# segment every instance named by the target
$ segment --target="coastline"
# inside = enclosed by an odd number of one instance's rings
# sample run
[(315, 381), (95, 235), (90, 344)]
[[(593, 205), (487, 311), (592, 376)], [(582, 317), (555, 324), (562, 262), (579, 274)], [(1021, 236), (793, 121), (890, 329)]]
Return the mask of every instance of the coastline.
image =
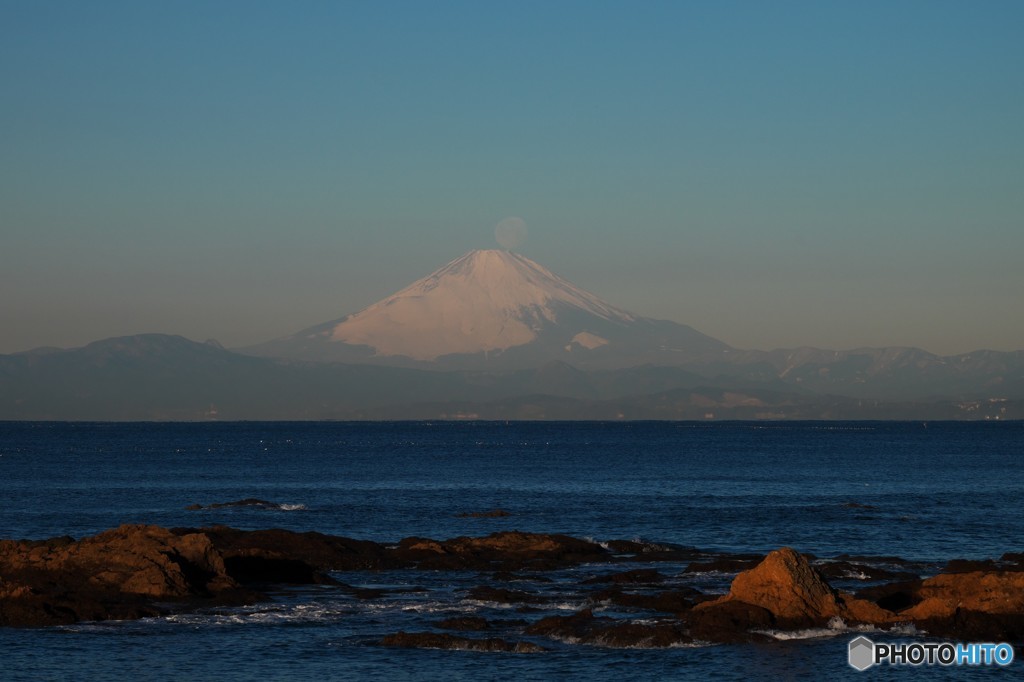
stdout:
[[(461, 603), (503, 605), (516, 617), (499, 623), (478, 615), (446, 619), (418, 632), (396, 631), (374, 641), (377, 645), (534, 653), (554, 642), (611, 647), (661, 648), (724, 642), (752, 642), (793, 637), (806, 630), (849, 628), (973, 641), (1024, 642), (1024, 553), (1011, 553), (985, 561), (950, 560), (937, 575), (922, 575), (920, 565), (894, 557), (813, 557), (782, 547), (766, 556), (704, 551), (696, 548), (631, 540), (600, 542), (556, 534), (510, 531), (444, 540), (410, 537), (388, 544), (324, 534), (276, 529), (246, 531), (223, 526), (171, 529), (149, 525), (126, 525), (90, 537), (0, 541), (0, 627), (41, 627), (81, 622), (146, 618), (272, 601), (272, 592), (286, 586), (316, 585), (365, 603), (388, 598), (389, 589), (359, 585), (367, 574), (440, 572), (458, 576), (461, 588), (447, 598)], [(577, 608), (552, 614), (544, 608), (553, 601), (544, 584), (557, 584), (559, 598)], [(685, 578), (713, 574), (720, 576), (718, 589), (697, 589)], [(855, 590), (835, 588), (834, 584), (861, 585)]]

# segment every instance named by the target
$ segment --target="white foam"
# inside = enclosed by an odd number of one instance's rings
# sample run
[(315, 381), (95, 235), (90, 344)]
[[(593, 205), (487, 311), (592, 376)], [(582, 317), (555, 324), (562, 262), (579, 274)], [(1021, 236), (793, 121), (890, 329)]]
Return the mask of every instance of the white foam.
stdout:
[[(648, 644), (641, 643), (625, 646), (621, 646), (608, 643), (612, 636), (610, 633), (609, 635), (599, 635), (592, 640), (584, 642), (581, 638), (570, 636), (553, 635), (549, 638), (568, 645), (578, 645), (593, 646), (617, 649), (648, 650), (655, 649), (705, 648), (714, 645), (709, 643), (696, 640), (687, 642), (681, 641), (673, 643), (663, 647), (653, 647)], [(649, 642), (653, 640), (653, 637), (644, 641)]]
[(349, 616), (355, 612), (351, 605), (339, 603), (330, 604), (317, 602), (303, 603), (305, 604), (244, 607), (230, 612), (208, 613), (190, 613), (174, 614), (153, 620), (161, 620), (172, 623), (196, 626), (220, 626), (258, 624), (296, 623), (317, 623), (333, 621), (344, 616)]
[(841, 617), (835, 616), (823, 627), (789, 631), (781, 630), (756, 630), (756, 632), (770, 636), (778, 640), (798, 640), (828, 638), (856, 633), (885, 632), (891, 634), (914, 636), (920, 634), (913, 624), (898, 625), (888, 630), (869, 624), (849, 626)]
[(539, 610), (544, 610), (567, 611), (576, 612), (587, 607), (588, 602), (569, 602), (539, 603), (521, 602), (511, 603), (472, 599), (465, 599), (462, 603), (478, 608), (486, 608), (496, 610), (516, 610), (525, 606), (535, 608)]

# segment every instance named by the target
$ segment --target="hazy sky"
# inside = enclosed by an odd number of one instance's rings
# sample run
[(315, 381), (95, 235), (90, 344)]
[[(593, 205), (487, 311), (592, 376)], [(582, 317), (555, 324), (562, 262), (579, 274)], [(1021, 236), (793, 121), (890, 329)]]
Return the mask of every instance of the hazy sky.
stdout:
[(524, 218), (530, 231), (520, 252), (614, 304), (644, 315), (683, 322), (741, 348), (915, 345), (940, 354), (1024, 346), (1024, 1), (701, 2), (386, 2), (195, 2), (0, 0), (0, 354), (45, 345), (74, 346), (114, 335), (162, 331), (234, 346), (260, 342), (356, 311), (473, 248), (495, 248), (494, 226), (507, 215)]

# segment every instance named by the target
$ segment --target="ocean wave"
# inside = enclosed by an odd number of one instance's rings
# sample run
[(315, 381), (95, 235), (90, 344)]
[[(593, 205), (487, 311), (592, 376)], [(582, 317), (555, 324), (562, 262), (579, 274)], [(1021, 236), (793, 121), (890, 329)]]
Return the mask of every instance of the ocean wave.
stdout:
[(395, 601), (367, 602), (360, 602), (355, 607), (361, 613), (383, 614), (396, 612), (401, 613), (428, 614), (448, 613), (457, 614), (476, 614), (479, 610), (479, 605), (471, 603), (460, 603), (448, 601), (433, 600), (421, 602)]
[(518, 610), (525, 606), (532, 607), (539, 610), (564, 611), (576, 612), (587, 607), (592, 603), (586, 600), (568, 602), (518, 603), (520, 602), (511, 603), (473, 599), (464, 599), (461, 603), (471, 606), (476, 609), (506, 610), (511, 611)]
[(830, 638), (842, 635), (884, 632), (890, 634), (912, 637), (921, 634), (913, 624), (905, 624), (897, 625), (889, 629), (885, 629), (871, 624), (849, 625), (840, 617), (834, 615), (824, 627), (789, 631), (768, 629), (755, 631), (783, 641)]
[(262, 624), (324, 623), (357, 613), (349, 604), (312, 602), (301, 604), (252, 607), (214, 613), (191, 613), (175, 614), (147, 620), (194, 626), (220, 626)]
[(653, 641), (653, 637), (645, 641), (626, 645), (615, 643), (615, 634), (597, 634), (592, 637), (579, 637), (571, 635), (547, 635), (550, 640), (573, 646), (587, 646), (623, 650), (685, 649), (707, 648), (718, 645), (698, 640), (673, 642), (663, 646), (652, 646), (649, 642)]
[(601, 547), (606, 551), (610, 551), (610, 543), (606, 541), (598, 541), (595, 537), (591, 536), (582, 536), (582, 539), (592, 544), (595, 544)]

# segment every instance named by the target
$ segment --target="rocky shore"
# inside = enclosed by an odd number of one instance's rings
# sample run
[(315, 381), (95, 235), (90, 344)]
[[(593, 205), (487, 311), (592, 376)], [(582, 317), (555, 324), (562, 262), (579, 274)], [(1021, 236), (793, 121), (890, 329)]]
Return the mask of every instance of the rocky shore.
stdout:
[[(549, 641), (616, 647), (665, 647), (697, 642), (743, 642), (767, 639), (774, 633), (826, 627), (866, 625), (883, 630), (913, 626), (918, 633), (965, 641), (1024, 642), (1024, 554), (1005, 554), (999, 560), (977, 561), (954, 560), (926, 578), (922, 566), (893, 557), (811, 557), (785, 547), (763, 556), (714, 553), (692, 548), (626, 540), (601, 543), (562, 535), (507, 532), (445, 540), (411, 537), (392, 545), (309, 532), (275, 530), (245, 531), (227, 527), (176, 528), (136, 525), (121, 527), (79, 540), (66, 537), (37, 541), (0, 540), (0, 627), (36, 627), (115, 619), (132, 619), (214, 607), (256, 603), (270, 599), (266, 592), (288, 585), (326, 585), (364, 601), (386, 597), (386, 590), (363, 588), (345, 583), (346, 573), (373, 571), (474, 571), (477, 576), (457, 597), (470, 602), (508, 605), (515, 618), (498, 622), (474, 615), (440, 620), (423, 632), (395, 632), (377, 642), (383, 646), (471, 649), (528, 653), (543, 651)], [(560, 598), (581, 606), (567, 615), (550, 615), (543, 609), (552, 596), (536, 586), (557, 583)], [(699, 590), (680, 578), (717, 573), (730, 580), (727, 593)], [(831, 583), (855, 584), (857, 589), (837, 590)]]

